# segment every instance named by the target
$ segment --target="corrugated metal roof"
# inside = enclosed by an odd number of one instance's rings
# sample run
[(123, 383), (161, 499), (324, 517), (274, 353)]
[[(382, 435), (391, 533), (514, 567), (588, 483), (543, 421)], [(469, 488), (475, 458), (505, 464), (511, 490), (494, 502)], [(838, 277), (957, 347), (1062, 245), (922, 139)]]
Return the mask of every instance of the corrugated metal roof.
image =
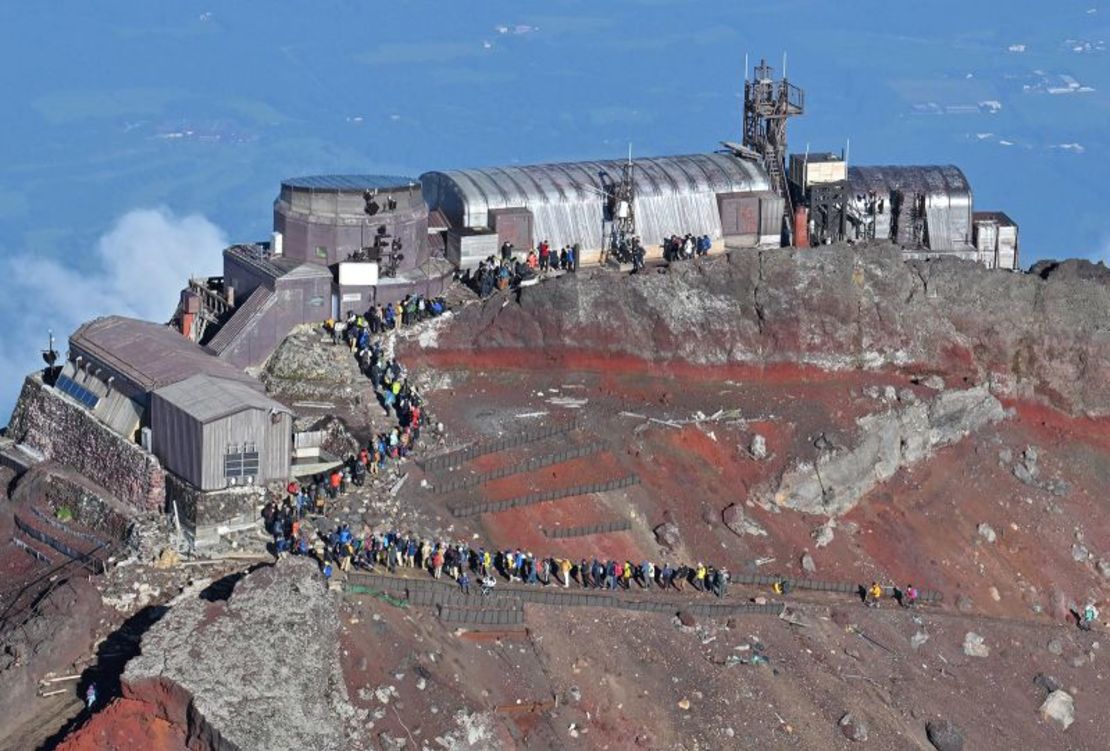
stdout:
[[(557, 246), (579, 242), (586, 247), (600, 247), (605, 197), (620, 182), (624, 160), (609, 160), (428, 172), (420, 177), (424, 196), (431, 210), (441, 209), (448, 218), (468, 227), (489, 226), (489, 210), (523, 207), (533, 212), (535, 242), (546, 240)], [(721, 228), (715, 195), (724, 193), (769, 191), (770, 181), (762, 165), (724, 152), (636, 159), (634, 171), (636, 220), (638, 232), (649, 243), (656, 243), (669, 234), (704, 233), (720, 238)]]
[(359, 174), (361, 175), (322, 175), (306, 176), (286, 179), (282, 182), (282, 186), (297, 189), (305, 189), (319, 191), (349, 191), (380, 190), (395, 188), (405, 188), (419, 184), (416, 179), (403, 176)]
[(198, 374), (178, 383), (159, 389), (155, 393), (158, 397), (175, 406), (201, 423), (208, 423), (248, 409), (292, 413), (287, 407), (242, 383), (206, 374)]
[(267, 303), (273, 298), (274, 294), (271, 290), (264, 286), (259, 286), (254, 289), (243, 303), (237, 306), (230, 319), (225, 322), (205, 346), (207, 350), (217, 355), (224, 352), (246, 328), (252, 319), (265, 308)]
[(69, 339), (71, 349), (84, 351), (148, 392), (186, 379), (200, 373), (215, 375), (244, 383), (261, 390), (261, 384), (255, 379), (231, 365), (218, 359), (169, 326), (120, 316), (109, 316), (95, 319), (80, 326)]
[(905, 190), (926, 193), (945, 191), (949, 193), (971, 193), (970, 184), (962, 171), (954, 165), (920, 166), (898, 165), (900, 166), (850, 166), (848, 170), (848, 182), (853, 190), (871, 190), (878, 191)]

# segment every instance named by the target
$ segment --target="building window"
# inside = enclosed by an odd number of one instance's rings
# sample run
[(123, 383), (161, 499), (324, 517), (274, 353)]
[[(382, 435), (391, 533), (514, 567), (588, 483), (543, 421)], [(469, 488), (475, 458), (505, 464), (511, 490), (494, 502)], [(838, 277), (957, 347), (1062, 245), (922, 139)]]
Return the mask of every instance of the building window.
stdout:
[(229, 479), (244, 479), (248, 477), (257, 477), (259, 469), (259, 455), (255, 444), (250, 443), (234, 444), (229, 445), (225, 454), (225, 477)]
[(328, 250), (327, 246), (316, 246), (315, 249), (316, 258), (327, 259), (328, 255)]

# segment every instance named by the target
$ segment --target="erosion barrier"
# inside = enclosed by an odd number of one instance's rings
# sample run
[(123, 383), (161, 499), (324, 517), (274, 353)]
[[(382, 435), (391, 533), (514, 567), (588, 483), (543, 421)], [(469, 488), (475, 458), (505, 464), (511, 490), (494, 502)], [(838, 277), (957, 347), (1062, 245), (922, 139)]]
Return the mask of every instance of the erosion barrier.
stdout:
[(440, 471), (455, 468), (480, 456), (536, 442), (547, 438), (565, 434), (581, 427), (582, 418), (576, 418), (570, 422), (538, 427), (533, 429), (489, 441), (479, 442), (463, 448), (416, 462), (427, 472)]
[(473, 625), (506, 626), (520, 625), (524, 624), (524, 614), (522, 609), (505, 610), (495, 609), (469, 609), (446, 605), (437, 605), (436, 608), (438, 617), (445, 622)]
[(628, 519), (620, 519), (613, 521), (578, 527), (569, 527), (543, 528), (543, 534), (550, 539), (559, 539), (570, 538), (630, 530), (632, 522)]
[[(669, 595), (661, 597), (649, 597), (646, 591), (623, 595), (577, 588), (518, 586), (507, 585), (487, 596), (477, 594), (463, 595), (455, 583), (441, 580), (412, 580), (372, 573), (352, 572), (349, 577), (377, 589), (404, 592), (408, 601), (414, 605), (447, 608), (453, 618), (484, 618), (479, 616), (459, 616), (460, 612), (482, 612), (503, 613), (519, 611), (524, 603), (563, 607), (598, 607), (631, 611), (672, 614), (683, 611), (702, 617), (725, 617), (748, 614), (777, 615), (782, 612), (783, 603), (754, 604), (719, 601), (692, 602)], [(488, 625), (513, 625), (522, 621), (498, 621), (496, 616), (483, 616), (488, 620), (471, 620), (466, 622)], [(349, 587), (350, 592), (359, 592), (355, 587)]]
[(486, 513), (502, 512), (513, 508), (582, 495), (606, 492), (637, 485), (640, 479), (635, 474), (602, 482), (547, 491), (543, 491), (499, 501), (484, 502), (450, 507), (451, 513), (458, 518)]
[(596, 445), (583, 445), (552, 453), (530, 458), (522, 462), (486, 472), (443, 482), (436, 482), (433, 487), (435, 493), (445, 493), (477, 486), (495, 480), (516, 474), (524, 473), (576, 459), (601, 453), (605, 449)]

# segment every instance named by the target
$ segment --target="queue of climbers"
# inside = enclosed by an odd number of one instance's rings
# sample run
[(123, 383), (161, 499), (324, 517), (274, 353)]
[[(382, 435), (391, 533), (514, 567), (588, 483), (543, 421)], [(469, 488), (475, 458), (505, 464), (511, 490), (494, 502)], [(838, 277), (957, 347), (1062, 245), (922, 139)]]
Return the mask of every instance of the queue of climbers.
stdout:
[(670, 262), (681, 260), (686, 260), (707, 255), (712, 248), (712, 239), (707, 235), (695, 236), (687, 233), (684, 237), (673, 235), (663, 240), (662, 247), (664, 260)]
[(520, 255), (511, 243), (503, 243), (498, 256), (490, 256), (480, 262), (475, 271), (467, 270), (460, 279), (470, 287), (482, 298), (490, 296), (494, 291), (516, 288), (551, 272), (561, 271), (576, 272), (581, 249), (578, 244), (565, 246), (557, 251), (545, 240), (537, 248), (529, 250), (527, 254)]
[(698, 592), (708, 592), (720, 597), (725, 596), (731, 578), (727, 569), (699, 563), (694, 566), (625, 561), (590, 559), (573, 560), (554, 557), (538, 557), (520, 550), (488, 550), (483, 547), (474, 548), (464, 543), (452, 544), (420, 538), (411, 534), (403, 535), (395, 531), (355, 536), (345, 524), (329, 534), (319, 535), (311, 544), (305, 535), (296, 535), (279, 549), (315, 555), (322, 566), (333, 564), (346, 571), (353, 566), (373, 572), (379, 565), (393, 574), (402, 568), (423, 570), (435, 579), (446, 578), (457, 583), (463, 593), (470, 594), (472, 583), (479, 592), (486, 593), (492, 591), (498, 579), (536, 585), (569, 587), (573, 584), (579, 588), (612, 590), (638, 588), (684, 591), (687, 586)]
[(442, 296), (428, 299), (420, 295), (406, 295), (403, 299), (392, 303), (374, 305), (361, 315), (349, 310), (342, 319), (329, 319), (325, 323), (325, 330), (332, 338), (334, 344), (344, 343), (354, 352), (368, 347), (372, 336), (396, 329), (400, 325), (409, 326), (443, 314), (448, 310), (447, 302)]

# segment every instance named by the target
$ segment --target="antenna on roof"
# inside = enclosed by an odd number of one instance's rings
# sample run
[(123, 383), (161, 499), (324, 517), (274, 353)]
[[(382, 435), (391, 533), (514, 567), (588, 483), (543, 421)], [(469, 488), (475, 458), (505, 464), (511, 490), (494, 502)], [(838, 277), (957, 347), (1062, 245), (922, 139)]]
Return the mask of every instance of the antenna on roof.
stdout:
[(787, 77), (787, 54), (785, 50), (783, 53), (782, 78), (785, 80)]
[(628, 164), (631, 165), (632, 163), (632, 144), (630, 141), (628, 148)]
[(850, 149), (850, 138), (846, 138), (846, 146), (844, 156), (845, 169), (847, 169), (849, 159)]
[(744, 80), (746, 84), (748, 80), (749, 57), (746, 51), (744, 62)]

